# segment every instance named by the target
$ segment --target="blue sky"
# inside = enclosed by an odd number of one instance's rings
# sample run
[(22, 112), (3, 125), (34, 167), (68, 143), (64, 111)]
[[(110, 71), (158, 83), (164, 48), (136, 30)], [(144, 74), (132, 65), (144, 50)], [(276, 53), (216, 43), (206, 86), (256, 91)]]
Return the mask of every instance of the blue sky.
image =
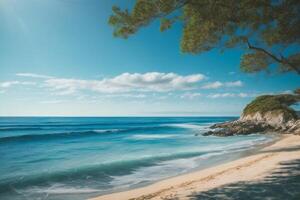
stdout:
[(263, 73), (256, 75), (249, 75), (241, 73), (239, 69), (240, 56), (243, 52), (238, 49), (229, 50), (224, 53), (215, 50), (199, 55), (184, 54), (180, 52), (179, 43), (181, 35), (181, 24), (176, 24), (174, 28), (163, 33), (159, 32), (159, 23), (155, 22), (132, 37), (126, 40), (112, 37), (112, 28), (106, 23), (111, 12), (111, 7), (115, 4), (124, 8), (131, 7), (134, 1), (82, 0), (2, 0), (0, 6), (0, 115), (5, 116), (28, 115), (59, 116), (67, 115), (86, 116), (126, 116), (215, 115), (239, 115), (243, 107), (257, 95), (271, 93), (289, 92), (299, 86), (299, 76), (291, 73), (282, 75), (268, 75)]

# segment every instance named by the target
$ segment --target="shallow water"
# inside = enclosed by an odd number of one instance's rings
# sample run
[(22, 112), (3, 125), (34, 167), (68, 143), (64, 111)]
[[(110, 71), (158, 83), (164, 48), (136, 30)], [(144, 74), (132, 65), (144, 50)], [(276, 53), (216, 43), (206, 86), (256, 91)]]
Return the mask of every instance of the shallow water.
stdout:
[(106, 118), (59, 118), (49, 117), (7, 118), (1, 117), (0, 125), (0, 199), (81, 199), (102, 194), (148, 184), (158, 180), (185, 173), (199, 168), (228, 160), (234, 156), (233, 152), (242, 152), (250, 149), (259, 144), (263, 144), (271, 141), (275, 138), (270, 135), (256, 135), (227, 137), (201, 136), (208, 128), (213, 123), (236, 119), (232, 117), (173, 117)]

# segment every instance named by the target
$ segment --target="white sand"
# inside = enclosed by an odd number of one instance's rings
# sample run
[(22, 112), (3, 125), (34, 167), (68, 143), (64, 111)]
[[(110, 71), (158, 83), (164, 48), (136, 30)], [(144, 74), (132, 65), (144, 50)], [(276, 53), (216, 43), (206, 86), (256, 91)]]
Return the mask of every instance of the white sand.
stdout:
[(148, 186), (127, 191), (100, 196), (90, 200), (125, 200), (129, 199), (133, 200), (154, 199), (158, 200), (165, 199), (171, 199), (175, 198), (182, 199), (188, 199), (188, 196), (195, 192), (205, 191), (211, 189), (222, 186), (223, 185), (240, 181), (250, 181), (262, 179), (269, 174), (273, 170), (277, 168), (281, 162), (294, 160), (296, 159), (300, 159), (300, 136), (292, 135), (285, 135), (282, 139), (271, 145), (259, 151), (257, 154), (246, 157), (224, 164), (172, 178), (161, 181)]

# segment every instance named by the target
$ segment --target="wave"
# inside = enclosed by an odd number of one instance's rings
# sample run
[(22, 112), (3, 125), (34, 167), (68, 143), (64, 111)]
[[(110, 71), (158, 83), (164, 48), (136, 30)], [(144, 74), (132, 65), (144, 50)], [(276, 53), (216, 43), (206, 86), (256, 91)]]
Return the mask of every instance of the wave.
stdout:
[[(185, 153), (179, 153), (171, 155), (158, 156), (154, 157), (146, 157), (138, 159), (123, 161), (117, 161), (96, 166), (87, 166), (75, 169), (71, 169), (67, 171), (62, 171), (49, 174), (45, 173), (29, 177), (23, 177), (20, 179), (12, 181), (0, 182), (0, 192), (7, 192), (13, 190), (19, 190), (16, 192), (28, 195), (49, 194), (59, 195), (78, 194), (97, 193), (120, 187), (120, 188), (149, 181), (153, 181), (168, 177), (173, 173), (179, 173), (183, 170), (194, 168), (198, 166), (195, 159), (207, 154), (213, 156), (214, 154), (203, 152), (187, 152)], [(152, 177), (148, 175), (152, 173)], [(84, 185), (84, 187), (78, 186), (80, 185)], [(86, 183), (85, 180), (89, 180)]]
[[(15, 128), (13, 127), (22, 128), (31, 128), (33, 129), (38, 128), (43, 129), (47, 129), (55, 127), (65, 127), (69, 128), (74, 127), (99, 126), (121, 126), (140, 127), (141, 125), (145, 126), (150, 126), (154, 124), (158, 126), (166, 124), (168, 124), (171, 126), (178, 124), (180, 127), (180, 124), (186, 124), (187, 120), (185, 119), (180, 120), (180, 118), (173, 118), (177, 120), (173, 121), (172, 118), (168, 120), (161, 120), (163, 119), (155, 120), (155, 118), (151, 121), (149, 117), (145, 120), (139, 121), (134, 121), (133, 119), (127, 118), (129, 119), (124, 121), (122, 120), (112, 121), (106, 120), (95, 122), (71, 121), (46, 121), (42, 122), (40, 121), (35, 123), (31, 122), (27, 123), (23, 122), (19, 123), (1, 123), (0, 121), (0, 130), (10, 130), (10, 128)], [(203, 124), (216, 122), (214, 121), (212, 122), (213, 117), (212, 119), (208, 117), (209, 118), (200, 119), (194, 118), (196, 119), (190, 118), (189, 117), (188, 122), (189, 123), (199, 123)]]
[(140, 131), (155, 130), (157, 129), (162, 130), (165, 128), (170, 128), (166, 126), (165, 127), (161, 126), (153, 126), (151, 127), (137, 127), (121, 129), (97, 129), (93, 130), (77, 131), (70, 131), (54, 133), (36, 134), (29, 134), (0, 137), (0, 143), (3, 142), (21, 141), (42, 140), (56, 139), (65, 138), (84, 137), (102, 134), (115, 133), (125, 133), (135, 131)]
[[(214, 151), (208, 151), (212, 148), (207, 147), (206, 149), (202, 149), (202, 154), (193, 156), (181, 157), (160, 162), (156, 165), (143, 168), (137, 169), (134, 173), (123, 176), (113, 176), (112, 184), (120, 188), (144, 183), (145, 182), (152, 182), (156, 180), (161, 179), (180, 174), (185, 173), (192, 170), (202, 166), (203, 160), (205, 163), (209, 159), (213, 157), (221, 156), (227, 154), (227, 155), (235, 153), (249, 149), (254, 147), (254, 145), (260, 145), (271, 141), (273, 139), (261, 138), (256, 138), (258, 139), (253, 139), (249, 141), (240, 141), (235, 144), (224, 147), (214, 149)], [(149, 176), (150, 173), (153, 176)]]
[(12, 136), (2, 137), (0, 138), (0, 142), (4, 142), (23, 141), (42, 140), (56, 139), (63, 138), (71, 138), (81, 136), (90, 136), (97, 135), (103, 133), (110, 133), (126, 131), (127, 130), (119, 129), (109, 129), (105, 130), (99, 130), (81, 131), (77, 131), (65, 132), (57, 133), (37, 134), (18, 135)]
[(203, 152), (191, 152), (179, 153), (164, 155), (156, 156), (142, 157), (137, 159), (123, 160), (116, 161), (89, 166), (83, 166), (75, 168), (71, 168), (66, 170), (49, 173), (42, 173), (34, 175), (20, 177), (10, 178), (5, 179), (0, 181), (0, 193), (11, 189), (11, 187), (15, 188), (19, 188), (36, 185), (37, 186), (41, 185), (42, 186), (48, 183), (72, 183), (90, 178), (94, 180), (100, 180), (107, 183), (113, 180), (112, 176), (120, 176), (127, 175), (133, 173), (138, 169), (157, 165), (162, 162), (170, 160), (185, 158), (191, 158), (196, 156), (200, 156), (205, 154), (208, 152)]
[[(209, 153), (204, 153), (200, 155), (191, 157), (186, 157), (175, 159), (160, 162), (156, 165), (142, 168), (135, 170), (134, 173), (122, 176), (112, 176), (113, 180), (110, 182), (115, 188), (119, 189), (123, 189), (130, 186), (153, 182), (162, 179), (178, 175), (184, 173), (188, 172), (199, 167), (200, 163), (199, 160), (206, 160), (211, 157), (226, 153), (223, 151), (212, 153), (214, 152)], [(151, 176), (148, 175), (151, 174)]]
[(121, 132), (126, 130), (124, 129), (106, 129), (102, 130), (96, 129), (98, 130), (93, 130), (94, 132), (101, 133), (106, 133)]
[(101, 190), (87, 187), (73, 187), (62, 184), (54, 184), (48, 187), (41, 187), (35, 186), (28, 189), (22, 190), (18, 192), (25, 193), (34, 194), (38, 193), (55, 194), (76, 194), (93, 193), (98, 192)]
[(229, 147), (231, 149), (240, 149), (252, 147), (255, 145), (260, 145), (265, 144), (274, 140), (274, 138), (270, 137), (262, 137), (260, 138), (253, 139), (242, 141), (240, 141), (235, 144), (226, 146), (227, 147)]
[(202, 129), (209, 126), (210, 125), (199, 125), (187, 123), (179, 123), (177, 124), (167, 124), (167, 126), (172, 127), (180, 128), (189, 129)]
[[(137, 122), (131, 123), (133, 122), (125, 123), (116, 123), (110, 122), (112, 123), (81, 123), (77, 124), (69, 123), (71, 124), (66, 123), (62, 124), (59, 123), (55, 124), (48, 124), (50, 123), (42, 124), (10, 124), (0, 125), (0, 132), (25, 131), (54, 131), (58, 132), (60, 130), (65, 130), (61, 132), (67, 131), (68, 129), (69, 133), (74, 133), (76, 129), (82, 130), (82, 132), (89, 132), (86, 130), (89, 130), (101, 133), (110, 132), (117, 132), (122, 129), (126, 129), (134, 131), (135, 130), (157, 129), (170, 128), (178, 128), (191, 129), (198, 130), (203, 129), (208, 126), (207, 124), (199, 125), (187, 123), (182, 123), (178, 122), (174, 123), (158, 122), (143, 122), (141, 123)], [(97, 130), (98, 126), (105, 129), (103, 130)], [(117, 127), (117, 129), (113, 129), (113, 127)], [(14, 137), (16, 136), (11, 136)]]
[(0, 127), (0, 131), (26, 131), (39, 130), (43, 130), (42, 128), (38, 127), (24, 127), (20, 126), (22, 127)]
[[(4, 180), (0, 180), (0, 192), (8, 191), (12, 188), (22, 188), (30, 186), (49, 186), (49, 184), (58, 183), (79, 183), (84, 183), (81, 181), (87, 180), (93, 183), (95, 181), (102, 183), (99, 183), (107, 186), (109, 183), (121, 181), (115, 178), (125, 176), (128, 178), (136, 177), (134, 181), (138, 181), (137, 175), (138, 176), (145, 178), (145, 174), (149, 174), (150, 167), (154, 170), (153, 174), (157, 173), (161, 173), (163, 169), (167, 172), (169, 171), (173, 171), (172, 167), (181, 168), (181, 170), (185, 170), (189, 167), (194, 168), (198, 166), (197, 160), (189, 160), (192, 159), (207, 159), (213, 156), (220, 156), (233, 150), (243, 149), (244, 146), (248, 146), (254, 143), (259, 143), (263, 141), (255, 138), (251, 143), (250, 141), (246, 142), (240, 141), (230, 146), (225, 145), (220, 148), (215, 148), (211, 146), (204, 148), (183, 152), (176, 152), (171, 154), (157, 155), (151, 155), (142, 157), (135, 159), (129, 159), (113, 161), (105, 163), (101, 163), (92, 165), (78, 166), (63, 170), (49, 173), (43, 173), (21, 177), (12, 177)], [(65, 191), (57, 191), (53, 190), (54, 193), (65, 192), (72, 192), (72, 189)], [(164, 167), (158, 170), (159, 167)], [(140, 172), (139, 175), (135, 173)]]
[(36, 130), (50, 130), (54, 128), (74, 128), (90, 126), (101, 126), (112, 125), (116, 125), (114, 124), (104, 124), (98, 123), (100, 124), (58, 124), (48, 125), (44, 124), (28, 125), (18, 125), (14, 124), (8, 125), (0, 125), (0, 131), (19, 131)]
[(152, 125), (154, 124), (159, 125), (169, 123), (166, 121), (159, 121), (151, 122), (153, 121), (146, 122), (148, 121), (136, 122), (125, 121), (123, 122), (118, 122), (112, 121), (114, 122), (108, 122), (88, 123), (80, 123), (82, 122), (74, 123), (66, 123), (52, 122), (54, 123), (49, 122), (34, 124), (0, 124), (0, 130), (3, 129), (8, 129), (11, 127), (16, 126), (22, 128), (43, 128), (62, 127), (68, 127), (95, 126), (122, 126), (124, 125), (134, 127), (142, 125)]
[(147, 140), (162, 139), (177, 137), (178, 137), (178, 135), (172, 134), (139, 134), (131, 136), (130, 135), (129, 139), (140, 140)]

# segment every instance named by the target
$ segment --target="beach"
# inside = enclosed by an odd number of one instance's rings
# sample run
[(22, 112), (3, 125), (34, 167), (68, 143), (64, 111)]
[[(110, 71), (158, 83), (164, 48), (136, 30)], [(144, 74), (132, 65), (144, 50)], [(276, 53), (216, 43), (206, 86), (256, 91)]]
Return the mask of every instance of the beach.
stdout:
[(0, 151), (6, 153), (2, 155), (2, 163), (0, 167), (0, 199), (6, 200), (29, 199), (65, 200), (100, 199), (118, 200), (127, 199), (220, 199), (248, 199), (255, 195), (256, 199), (261, 199), (265, 196), (275, 199), (300, 199), (300, 136), (274, 133), (229, 136), (227, 137), (205, 136), (201, 134), (208, 130), (211, 124), (231, 120), (229, 117), (170, 117), (162, 118), (158, 117), (148, 118), (72, 118), (40, 117), (42, 118), (2, 118), (1, 124)]
[[(289, 163), (294, 166), (296, 161), (299, 161), (300, 157), (300, 136), (294, 135), (284, 135), (282, 138), (269, 146), (263, 148), (253, 155), (252, 155), (220, 165), (178, 176), (160, 181), (148, 186), (127, 191), (100, 196), (89, 199), (92, 200), (117, 200), (134, 199), (138, 200), (153, 199), (201, 199), (201, 193), (206, 192), (208, 195), (208, 192), (217, 188), (224, 188), (224, 186), (238, 183), (247, 184), (248, 182), (255, 183), (263, 182), (273, 174), (276, 173), (281, 175), (279, 176), (289, 176), (293, 173), (292, 168), (283, 167)], [(276, 181), (273, 176), (271, 183)]]
[(102, 195), (144, 187), (170, 178), (204, 169), (244, 157), (252, 154), (269, 144), (278, 140), (278, 134), (254, 134), (229, 137), (204, 136), (201, 134), (208, 130), (211, 124), (234, 120), (234, 117), (147, 117), (143, 118), (117, 117), (112, 118), (100, 117), (89, 118), (71, 117), (63, 118), (51, 117), (29, 118), (1, 118), (0, 152), (3, 152), (0, 169), (0, 199), (7, 200), (26, 199), (71, 200), (78, 200), (87, 199)]

